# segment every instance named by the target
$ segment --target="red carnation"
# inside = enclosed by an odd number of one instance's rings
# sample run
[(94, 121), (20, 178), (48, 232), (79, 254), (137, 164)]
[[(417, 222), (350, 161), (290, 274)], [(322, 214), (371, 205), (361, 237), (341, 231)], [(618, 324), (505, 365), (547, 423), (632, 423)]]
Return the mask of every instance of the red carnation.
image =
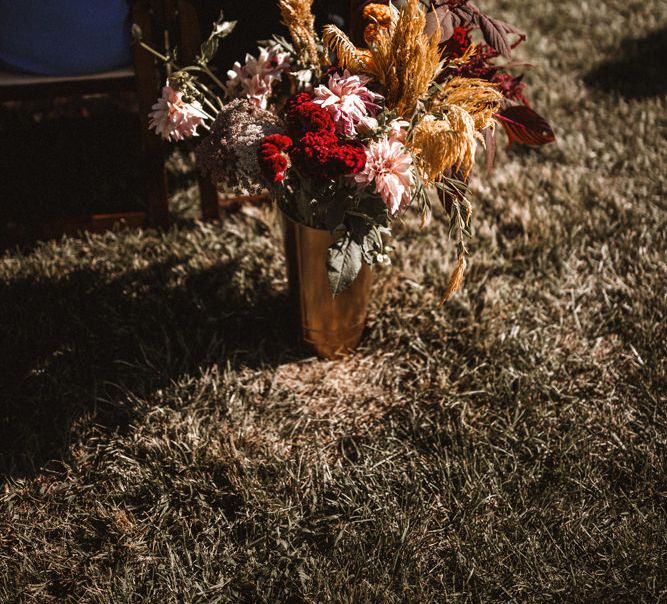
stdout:
[(284, 180), (286, 171), (290, 165), (290, 158), (288, 154), (293, 145), (293, 141), (287, 136), (279, 134), (273, 134), (266, 137), (261, 144), (258, 153), (258, 159), (263, 172), (274, 182), (281, 182)]
[(304, 103), (308, 102), (312, 102), (313, 98), (313, 94), (306, 92), (301, 92), (291, 97), (286, 103), (285, 109), (288, 113), (298, 106)]
[(340, 144), (334, 132), (324, 131), (306, 133), (296, 146), (292, 148), (291, 157), (304, 175), (315, 180), (332, 180), (342, 176), (357, 173), (365, 167), (366, 155), (363, 145), (355, 142)]
[(327, 110), (321, 108), (321, 106), (310, 101), (299, 103), (295, 103), (288, 107), (286, 114), (286, 120), (290, 134), (296, 138), (300, 138), (309, 132), (324, 131), (335, 132), (335, 125), (331, 116)]

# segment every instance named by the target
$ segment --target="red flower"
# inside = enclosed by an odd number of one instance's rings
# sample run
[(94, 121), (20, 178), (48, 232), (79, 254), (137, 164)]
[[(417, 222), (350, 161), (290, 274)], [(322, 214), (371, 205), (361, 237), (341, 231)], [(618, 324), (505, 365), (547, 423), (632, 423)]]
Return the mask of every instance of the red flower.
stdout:
[[(507, 99), (518, 101), (529, 105), (523, 94), (524, 86), (521, 76), (516, 77), (502, 70), (502, 68), (492, 63), (493, 59), (497, 58), (500, 53), (486, 44), (479, 44), (475, 52), (468, 62), (455, 70), (456, 75), (465, 77), (486, 79), (498, 85), (500, 90)], [(445, 44), (445, 52), (451, 58), (461, 58), (472, 44), (470, 29), (463, 27), (456, 27), (452, 36)]]
[(304, 135), (297, 145), (293, 147), (290, 155), (294, 162), (304, 175), (319, 180), (328, 179), (328, 174), (326, 170), (326, 165), (329, 159), (330, 149), (338, 144), (338, 139), (334, 133), (326, 131), (320, 132), (309, 132)]
[(297, 138), (303, 137), (307, 132), (322, 131), (335, 132), (335, 126), (332, 118), (328, 111), (311, 101), (312, 95), (305, 93), (301, 93), (288, 102), (286, 108), (286, 120), (290, 134)]
[(470, 29), (463, 27), (456, 27), (452, 36), (445, 43), (445, 53), (451, 58), (458, 58), (462, 57), (471, 45)]
[(508, 99), (518, 101), (529, 106), (529, 102), (525, 97), (523, 93), (524, 92), (525, 84), (522, 80), (523, 75), (516, 77), (506, 72), (498, 72), (491, 77), (491, 81), (499, 86), (500, 92)]
[(286, 104), (285, 109), (288, 113), (296, 107), (304, 103), (308, 102), (312, 102), (313, 98), (312, 94), (308, 92), (302, 92), (293, 96), (288, 100)]
[(332, 150), (332, 156), (329, 162), (330, 167), (334, 172), (338, 172), (346, 175), (351, 174), (356, 174), (364, 169), (366, 162), (366, 154), (365, 147), (360, 143), (355, 141), (353, 142), (348, 142), (339, 145)]
[(357, 142), (341, 143), (333, 132), (323, 130), (316, 132), (307, 132), (298, 143), (292, 148), (291, 155), (294, 162), (305, 176), (317, 180), (332, 180), (342, 176), (356, 173), (362, 170), (365, 166), (366, 157), (365, 150), (362, 144)]
[(281, 182), (284, 180), (286, 171), (290, 165), (290, 159), (288, 153), (293, 146), (293, 142), (289, 137), (279, 134), (273, 134), (266, 137), (261, 144), (258, 153), (258, 159), (262, 170), (272, 182)]

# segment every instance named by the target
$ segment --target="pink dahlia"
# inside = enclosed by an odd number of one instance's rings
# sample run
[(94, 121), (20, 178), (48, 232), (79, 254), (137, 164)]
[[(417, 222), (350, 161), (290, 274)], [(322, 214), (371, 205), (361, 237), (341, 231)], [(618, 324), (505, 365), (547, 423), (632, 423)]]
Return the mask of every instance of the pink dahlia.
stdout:
[(208, 116), (203, 112), (201, 104), (197, 101), (186, 103), (181, 92), (176, 91), (167, 84), (162, 89), (162, 97), (152, 106), (152, 110), (149, 115), (150, 121), (148, 126), (164, 139), (170, 141), (179, 141), (192, 136), (197, 136), (197, 127), (203, 124)]
[(351, 137), (357, 135), (356, 126), (360, 124), (365, 125), (380, 108), (374, 101), (381, 99), (380, 95), (369, 90), (365, 85), (371, 79), (365, 76), (351, 75), (346, 69), (343, 74), (335, 73), (330, 76), (327, 86), (321, 85), (314, 90), (313, 102), (328, 110), (334, 122), (339, 133)]
[(404, 120), (398, 119), (393, 119), (389, 124), (389, 136), (390, 140), (399, 142), (404, 143), (407, 137), (408, 132), (407, 131), (410, 126), (410, 122)]
[(279, 46), (275, 45), (269, 48), (261, 47), (257, 58), (250, 54), (246, 54), (245, 63), (236, 62), (232, 69), (228, 71), (227, 94), (233, 97), (246, 97), (257, 106), (266, 109), (273, 85), (277, 81), (281, 81), (283, 72), (289, 70), (290, 60), (288, 53), (281, 51)]
[(353, 177), (359, 186), (368, 186), (375, 182), (375, 192), (380, 195), (392, 215), (396, 214), (407, 207), (411, 201), (414, 178), (412, 168), (412, 157), (401, 142), (385, 137), (371, 143), (366, 149), (366, 163), (364, 169)]

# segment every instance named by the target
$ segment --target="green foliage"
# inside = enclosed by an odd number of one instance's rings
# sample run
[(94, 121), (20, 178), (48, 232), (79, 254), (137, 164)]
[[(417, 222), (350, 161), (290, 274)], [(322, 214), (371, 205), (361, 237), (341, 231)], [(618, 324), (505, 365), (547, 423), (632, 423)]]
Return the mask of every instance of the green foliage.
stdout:
[(328, 250), (327, 263), (327, 271), (332, 293), (335, 296), (341, 293), (350, 286), (361, 270), (362, 264), (362, 246), (348, 235), (337, 240)]
[(213, 24), (212, 30), (208, 38), (202, 43), (199, 56), (197, 58), (197, 63), (208, 65), (214, 58), (219, 48), (220, 41), (232, 33), (237, 24), (236, 20), (231, 22), (225, 21), (223, 12), (221, 11), (218, 18)]

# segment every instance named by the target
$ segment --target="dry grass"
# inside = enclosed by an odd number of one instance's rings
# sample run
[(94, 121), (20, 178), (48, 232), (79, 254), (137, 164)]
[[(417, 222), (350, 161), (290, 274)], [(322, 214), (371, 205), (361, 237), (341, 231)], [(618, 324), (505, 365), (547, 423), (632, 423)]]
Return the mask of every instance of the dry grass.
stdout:
[(297, 51), (304, 65), (319, 65), (321, 58), (318, 53), (316, 32), (314, 28), (315, 24), (315, 17), (312, 11), (313, 0), (278, 0), (278, 4), (280, 11), (283, 23), (287, 28)]
[(438, 182), (442, 180), (444, 171), (450, 170), (461, 175), (462, 180), (467, 180), (475, 161), (475, 152), (477, 145), (474, 119), (467, 111), (457, 105), (452, 105), (447, 108), (447, 114), (436, 120), (433, 116), (428, 116), (417, 123), (412, 133), (411, 146), (426, 180), (430, 182)]
[[(628, 75), (628, 58), (615, 55), (620, 46), (635, 52), (633, 74), (654, 70), (667, 17), (665, 3), (640, 1), (534, 3), (486, 1), (490, 11), (533, 34), (525, 56), (542, 57), (530, 77), (533, 105), (554, 124), (559, 141), (548, 148), (500, 151), (499, 170), (473, 180), (476, 232), (464, 289), (441, 309), (436, 305), (455, 261), (442, 221), (433, 220), (426, 237), (408, 224), (399, 229), (396, 267), (378, 273), (367, 336), (357, 354), (340, 364), (305, 358), (292, 336), (279, 237), (268, 214), (236, 215), (213, 227), (184, 219), (168, 233), (130, 231), (44, 244), (0, 257), (1, 412), (0, 417), (0, 602), (499, 602), (661, 602), (666, 598), (667, 282), (663, 120), (667, 88), (664, 77), (629, 88), (625, 77), (612, 87), (615, 68)], [(180, 207), (193, 206), (194, 190), (183, 190), (174, 200)]]
[(439, 70), (441, 58), (438, 46), (439, 34), (435, 34), (429, 38), (424, 32), (426, 18), (419, 0), (408, 0), (401, 9), (396, 23), (387, 29), (380, 28), (370, 49), (372, 56), (372, 72), (379, 82), (388, 109), (395, 109), (400, 116), (410, 119), (419, 100), (424, 96)]

